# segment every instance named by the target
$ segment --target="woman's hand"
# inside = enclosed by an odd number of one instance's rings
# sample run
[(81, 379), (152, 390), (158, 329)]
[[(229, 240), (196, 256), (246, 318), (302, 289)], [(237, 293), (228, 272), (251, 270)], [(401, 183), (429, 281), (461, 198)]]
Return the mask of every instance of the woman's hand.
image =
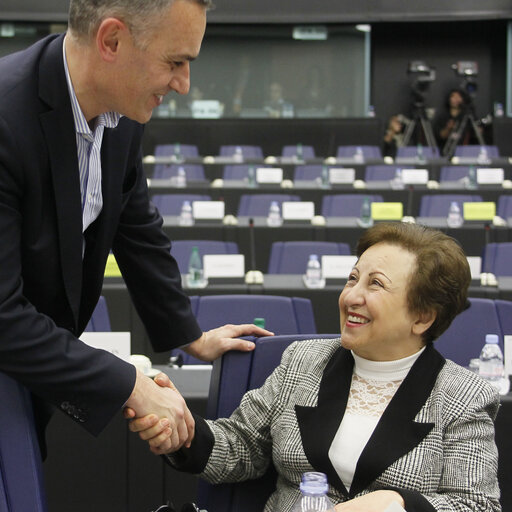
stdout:
[(401, 507), (405, 506), (404, 500), (400, 494), (394, 491), (388, 490), (378, 490), (337, 505), (335, 507), (336, 512), (383, 512), (390, 506), (392, 502), (397, 502)]

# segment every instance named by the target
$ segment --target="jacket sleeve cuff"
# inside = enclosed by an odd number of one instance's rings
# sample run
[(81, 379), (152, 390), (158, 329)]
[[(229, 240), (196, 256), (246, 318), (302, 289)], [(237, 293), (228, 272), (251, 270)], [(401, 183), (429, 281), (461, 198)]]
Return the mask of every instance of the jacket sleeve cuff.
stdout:
[(207, 464), (214, 446), (214, 436), (210, 428), (206, 422), (202, 417), (193, 414), (195, 422), (195, 434), (192, 442), (190, 448), (183, 448), (174, 453), (164, 456), (165, 460), (173, 467), (178, 470), (191, 473), (198, 474), (203, 472)]

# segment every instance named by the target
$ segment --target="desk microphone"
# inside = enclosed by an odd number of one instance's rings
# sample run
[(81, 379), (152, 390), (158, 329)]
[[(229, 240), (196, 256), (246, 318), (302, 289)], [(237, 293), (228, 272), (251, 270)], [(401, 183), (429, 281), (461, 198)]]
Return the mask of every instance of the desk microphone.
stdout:
[(256, 270), (255, 245), (254, 224), (254, 220), (251, 216), (251, 218), (249, 218), (249, 240), (250, 258), (251, 270)]

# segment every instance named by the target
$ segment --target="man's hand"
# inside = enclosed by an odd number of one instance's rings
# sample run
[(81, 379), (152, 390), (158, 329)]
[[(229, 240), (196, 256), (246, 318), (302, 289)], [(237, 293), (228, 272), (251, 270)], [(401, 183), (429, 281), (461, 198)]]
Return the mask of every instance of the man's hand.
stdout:
[[(174, 451), (184, 445), (189, 446), (194, 434), (194, 420), (183, 398), (167, 377), (165, 385), (157, 384), (137, 370), (137, 376), (134, 389), (126, 404), (125, 417), (130, 418), (139, 418), (152, 416), (154, 421), (158, 421), (162, 428), (161, 437), (159, 443), (166, 451)], [(158, 454), (163, 452), (153, 450), (153, 446), (150, 444), (152, 451)]]
[(212, 361), (216, 359), (226, 352), (231, 350), (250, 351), (254, 349), (254, 343), (246, 340), (239, 339), (240, 336), (271, 336), (275, 334), (252, 324), (244, 324), (236, 325), (228, 324), (206, 332), (197, 340), (182, 348), (187, 352), (187, 353), (203, 361)]
[[(130, 419), (129, 428), (132, 432), (138, 432), (141, 439), (148, 442), (151, 451), (156, 455), (160, 455), (173, 452), (179, 449), (181, 446), (173, 441), (172, 436), (172, 431), (169, 420), (166, 418), (161, 419), (155, 414), (149, 414), (145, 416), (137, 418), (134, 410), (127, 406), (124, 411), (125, 418)], [(168, 377), (165, 373), (160, 373), (154, 379), (158, 386), (165, 388), (176, 389)], [(194, 431), (193, 429), (191, 436), (184, 445), (188, 447), (193, 439)]]

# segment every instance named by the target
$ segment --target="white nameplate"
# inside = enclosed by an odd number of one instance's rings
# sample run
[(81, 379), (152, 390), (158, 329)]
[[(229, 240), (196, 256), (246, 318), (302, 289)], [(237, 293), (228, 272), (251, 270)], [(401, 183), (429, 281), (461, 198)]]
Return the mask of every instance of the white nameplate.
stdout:
[(355, 179), (355, 168), (329, 168), (329, 180), (331, 184), (352, 184)]
[(482, 258), (478, 256), (468, 256), (467, 259), (470, 268), (471, 276), (472, 279), (480, 279), (481, 270)]
[(196, 100), (191, 103), (192, 117), (195, 118), (220, 118), (223, 113), (223, 107), (221, 103), (217, 100)]
[(130, 362), (131, 344), (130, 332), (85, 332), (80, 336), (80, 340), (91, 347), (104, 350), (113, 354), (127, 362)]
[(427, 184), (429, 178), (429, 174), (427, 169), (402, 169), (401, 173), (402, 179), (403, 184), (422, 184), (420, 185)]
[(203, 256), (203, 267), (205, 278), (226, 277), (244, 277), (245, 273), (245, 258), (243, 254), (225, 254), (217, 255), (209, 254)]
[(357, 257), (350, 255), (324, 255), (321, 257), (322, 271), (323, 278), (348, 278), (349, 275), (357, 261)]
[(282, 216), (284, 220), (311, 220), (314, 216), (315, 212), (314, 211), (315, 207), (314, 202), (310, 201), (303, 202), (299, 201), (284, 201), (282, 204)]
[(283, 168), (256, 168), (256, 182), (261, 183), (280, 184), (283, 179)]
[(512, 375), (512, 335), (504, 334), (504, 365), (505, 375)]
[(193, 211), (193, 217), (196, 219), (202, 219), (220, 220), (224, 219), (225, 205), (223, 201), (193, 201), (192, 205)]
[(497, 184), (501, 185), (504, 180), (504, 168), (477, 168), (477, 184)]

